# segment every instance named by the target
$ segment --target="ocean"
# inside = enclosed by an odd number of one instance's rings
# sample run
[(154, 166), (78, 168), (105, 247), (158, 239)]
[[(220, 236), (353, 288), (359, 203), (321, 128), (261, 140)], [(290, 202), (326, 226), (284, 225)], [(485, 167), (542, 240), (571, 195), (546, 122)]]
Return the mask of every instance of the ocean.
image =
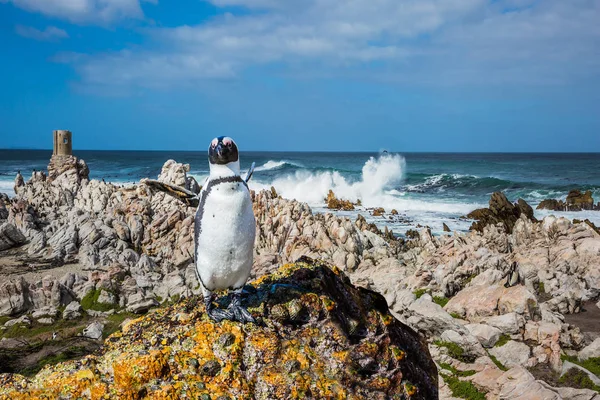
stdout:
[[(565, 199), (570, 189), (591, 190), (596, 203), (600, 201), (600, 153), (580, 154), (512, 153), (508, 154), (492, 153), (379, 153), (271, 152), (242, 152), (240, 157), (243, 171), (256, 162), (256, 171), (250, 183), (250, 189), (269, 189), (272, 185), (284, 198), (292, 198), (308, 203), (315, 212), (324, 212), (324, 199), (331, 188), (339, 198), (363, 202), (358, 211), (337, 213), (354, 218), (360, 213), (381, 227), (386, 226), (399, 235), (416, 226), (429, 226), (436, 235), (442, 232), (442, 224), (446, 223), (452, 230), (467, 231), (471, 222), (461, 217), (475, 209), (487, 206), (490, 195), (496, 191), (503, 191), (512, 202), (521, 197), (534, 207), (545, 198)], [(171, 159), (191, 165), (191, 173), (201, 185), (208, 172), (206, 152), (166, 151), (75, 151), (75, 155), (85, 160), (89, 165), (91, 178), (121, 184), (133, 184), (146, 177), (156, 178), (166, 160)], [(33, 170), (45, 170), (51, 154), (51, 150), (0, 150), (0, 191), (13, 196), (14, 175), (20, 170), (27, 180)], [(535, 211), (537, 218), (552, 214), (581, 219), (588, 218), (600, 226), (600, 211), (566, 212)], [(399, 212), (399, 216), (369, 217), (367, 207), (384, 207), (388, 213), (394, 208)]]

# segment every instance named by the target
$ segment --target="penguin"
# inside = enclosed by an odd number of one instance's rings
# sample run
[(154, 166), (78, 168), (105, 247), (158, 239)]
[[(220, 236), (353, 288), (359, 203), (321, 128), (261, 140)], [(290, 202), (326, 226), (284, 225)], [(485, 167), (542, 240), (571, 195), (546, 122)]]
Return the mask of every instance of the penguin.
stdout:
[[(240, 164), (238, 148), (233, 139), (222, 136), (212, 140), (209, 146), (208, 153), (210, 172), (198, 196), (199, 202), (195, 218), (194, 243), (195, 268), (201, 287), (208, 316), (217, 322), (227, 319), (233, 321), (257, 323), (251, 314), (241, 306), (241, 293), (251, 271), (256, 230), (251, 196), (246, 181), (240, 177)], [(217, 308), (213, 303), (215, 290), (232, 290), (232, 302), (226, 310)]]
[(507, 275), (507, 279), (505, 284), (504, 285), (505, 289), (516, 285), (520, 282), (519, 274), (517, 270), (518, 265), (517, 262), (513, 262)]

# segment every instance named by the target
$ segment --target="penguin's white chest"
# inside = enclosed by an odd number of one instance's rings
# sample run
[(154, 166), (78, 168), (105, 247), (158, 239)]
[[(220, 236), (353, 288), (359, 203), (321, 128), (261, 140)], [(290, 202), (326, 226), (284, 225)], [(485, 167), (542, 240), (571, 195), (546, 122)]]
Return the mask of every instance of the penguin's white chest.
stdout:
[(252, 203), (249, 191), (242, 182), (230, 182), (213, 185), (207, 192), (200, 195), (205, 197), (201, 203), (196, 215), (196, 268), (199, 276), (204, 286), (211, 291), (231, 288), (234, 289), (243, 286), (249, 277), (253, 260), (253, 252), (255, 236), (255, 220), (252, 208)]

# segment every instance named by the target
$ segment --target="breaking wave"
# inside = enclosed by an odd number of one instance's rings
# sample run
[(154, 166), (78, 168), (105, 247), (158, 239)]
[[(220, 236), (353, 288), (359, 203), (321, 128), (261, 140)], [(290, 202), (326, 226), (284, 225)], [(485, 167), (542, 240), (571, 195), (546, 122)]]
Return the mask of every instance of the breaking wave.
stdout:
[(285, 160), (273, 161), (275, 160), (270, 160), (268, 161), (262, 165), (255, 168), (255, 171), (262, 171), (277, 170), (282, 169), (287, 166), (298, 167), (304, 167), (300, 164)]
[(337, 197), (355, 202), (360, 200), (364, 207), (383, 207), (387, 209), (397, 208), (399, 210), (415, 210), (454, 213), (468, 213), (474, 208), (474, 204), (446, 202), (434, 202), (410, 198), (403, 198), (406, 193), (400, 189), (405, 178), (406, 164), (405, 158), (397, 154), (383, 154), (377, 157), (370, 157), (363, 165), (359, 179), (353, 180), (337, 171), (311, 171), (302, 169), (286, 175), (276, 177), (270, 181), (261, 180), (259, 174), (250, 184), (251, 188), (256, 190), (267, 189), (272, 186), (285, 198), (291, 198), (307, 203), (312, 206), (322, 206), (329, 190), (333, 190)]

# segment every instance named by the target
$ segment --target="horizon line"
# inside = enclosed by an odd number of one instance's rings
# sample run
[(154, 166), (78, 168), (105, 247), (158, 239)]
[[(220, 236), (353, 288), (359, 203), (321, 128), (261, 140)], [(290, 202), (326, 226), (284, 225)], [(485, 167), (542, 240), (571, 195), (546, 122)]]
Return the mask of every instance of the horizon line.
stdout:
[[(600, 154), (600, 151), (442, 151), (420, 150), (403, 151), (385, 150), (390, 153), (401, 154), (494, 154)], [(265, 152), (266, 153), (345, 153), (368, 154), (376, 154), (383, 153), (383, 150), (378, 151), (334, 150), (240, 150), (240, 153)], [(136, 149), (80, 149), (72, 151), (75, 156), (77, 151), (90, 152), (94, 151), (99, 152), (152, 152), (159, 153), (176, 152), (189, 153), (206, 152), (206, 150), (178, 150), (174, 149), (164, 150)], [(44, 151), (52, 152), (54, 149), (30, 148), (0, 148), (0, 151)]]

